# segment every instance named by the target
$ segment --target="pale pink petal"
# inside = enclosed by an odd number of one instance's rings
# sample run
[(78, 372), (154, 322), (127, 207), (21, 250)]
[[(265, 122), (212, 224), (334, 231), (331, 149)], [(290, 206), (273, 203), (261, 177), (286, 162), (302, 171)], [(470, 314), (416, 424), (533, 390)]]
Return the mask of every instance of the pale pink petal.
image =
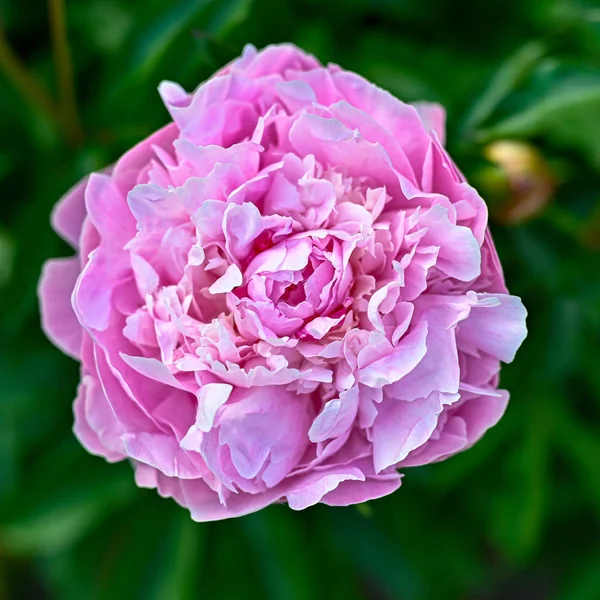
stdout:
[(195, 425), (200, 431), (207, 432), (212, 428), (216, 414), (219, 409), (229, 398), (233, 389), (230, 384), (216, 383), (209, 383), (202, 386), (197, 394), (198, 400), (198, 405)]
[(312, 424), (308, 434), (311, 441), (315, 443), (323, 441), (327, 439), (338, 437), (351, 428), (357, 414), (359, 402), (359, 390), (357, 385), (350, 389), (341, 393), (338, 398), (328, 401), (323, 408), (321, 412)]
[(478, 299), (495, 298), (501, 303), (497, 306), (491, 307), (473, 307), (468, 318), (460, 324), (458, 331), (458, 341), (460, 348), (467, 352), (474, 353), (482, 351), (504, 362), (511, 362), (517, 350), (526, 336), (527, 331), (525, 323), (527, 311), (518, 297), (501, 294), (490, 295), (488, 293), (476, 294)]
[(444, 108), (440, 105), (436, 103), (422, 102), (416, 102), (414, 106), (423, 122), (426, 130), (434, 132), (442, 144), (444, 144), (446, 135), (445, 126), (446, 114)]
[(320, 501), (325, 504), (331, 506), (348, 506), (365, 502), (389, 495), (397, 490), (401, 484), (401, 476), (396, 474), (392, 477), (367, 477), (364, 482), (360, 480), (347, 480), (340, 482), (336, 488), (323, 496)]
[(126, 431), (122, 421), (112, 408), (100, 383), (93, 376), (84, 376), (79, 391), (75, 404), (75, 416), (74, 433), (80, 441), (90, 452), (104, 457), (110, 461), (116, 461), (125, 458), (127, 454), (121, 438)]
[(154, 358), (137, 356), (132, 356), (121, 353), (120, 355), (124, 362), (138, 373), (155, 381), (180, 389), (185, 389), (184, 387), (171, 372), (167, 366), (162, 362)]
[(435, 429), (438, 417), (443, 408), (443, 401), (439, 392), (434, 392), (430, 395), (410, 402), (390, 399), (384, 399), (378, 409), (378, 413), (373, 426), (373, 456), (375, 472), (378, 473), (390, 466), (394, 465), (405, 459), (410, 452), (424, 444), (429, 438)]
[(201, 476), (203, 472), (200, 455), (193, 456), (193, 454), (181, 448), (175, 438), (171, 435), (156, 433), (138, 432), (140, 433), (128, 433), (121, 436), (128, 456), (134, 459), (157, 469), (167, 477), (176, 477), (182, 479), (195, 479)]
[(441, 269), (448, 275), (464, 281), (470, 281), (480, 274), (481, 257), (479, 245), (471, 230), (465, 227), (452, 224), (448, 216), (448, 210), (440, 205), (436, 205), (422, 214), (419, 220), (419, 225), (428, 229), (421, 243), (435, 246), (439, 248), (436, 264), (437, 268)]
[(414, 370), (423, 359), (427, 353), (426, 340), (428, 336), (427, 322), (421, 322), (413, 331), (406, 335), (390, 353), (358, 371), (357, 378), (359, 382), (370, 387), (377, 388), (397, 382)]
[(473, 444), (491, 427), (497, 424), (505, 411), (509, 400), (509, 393), (505, 390), (498, 390), (499, 395), (483, 395), (475, 397), (471, 399), (459, 408), (457, 414), (464, 420), (467, 425), (467, 437), (469, 446)]
[(420, 466), (441, 460), (464, 449), (468, 445), (467, 428), (464, 418), (456, 417), (450, 417), (449, 421), (445, 424), (437, 439), (430, 439), (422, 446), (409, 454), (398, 466), (401, 467)]
[(112, 176), (105, 174), (93, 173), (89, 178), (85, 190), (85, 206), (87, 215), (102, 238), (107, 243), (118, 245), (122, 248), (135, 234), (135, 220), (124, 197), (121, 193)]
[(210, 286), (209, 291), (212, 294), (221, 294), (229, 292), (242, 284), (243, 280), (242, 274), (237, 264), (231, 263), (227, 269), (224, 275), (218, 279)]
[(38, 288), (38, 295), (40, 304), (42, 327), (47, 336), (65, 353), (77, 359), (80, 355), (83, 333), (71, 304), (71, 297), (80, 270), (78, 258), (50, 259), (44, 265)]
[(123, 432), (122, 427), (108, 408), (106, 400), (102, 398), (103, 392), (98, 383), (94, 381), (92, 377), (86, 375), (78, 387), (78, 393), (74, 403), (74, 413), (75, 417), (74, 432), (79, 440), (90, 453), (101, 456), (110, 462), (119, 461), (126, 457), (125, 450), (120, 438)]
[(76, 250), (79, 246), (79, 240), (86, 215), (85, 198), (85, 191), (89, 177), (85, 177), (68, 191), (55, 206), (52, 212), (51, 217), (52, 226), (61, 236), (66, 241)]
[(318, 471), (313, 473), (305, 478), (307, 479), (300, 488), (286, 494), (286, 497), (289, 507), (295, 510), (302, 510), (319, 502), (324, 496), (337, 488), (342, 482), (351, 480), (364, 481), (365, 479), (364, 474), (359, 469), (348, 466), (339, 468), (340, 472), (323, 473)]

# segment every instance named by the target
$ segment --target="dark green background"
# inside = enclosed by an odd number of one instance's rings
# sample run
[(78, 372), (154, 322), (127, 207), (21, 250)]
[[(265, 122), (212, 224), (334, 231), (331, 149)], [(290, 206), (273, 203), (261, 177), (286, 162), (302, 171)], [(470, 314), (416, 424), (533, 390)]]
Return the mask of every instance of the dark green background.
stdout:
[[(0, 64), (0, 599), (272, 599), (599, 600), (600, 592), (600, 4), (591, 1), (341, 0), (69, 0), (65, 5), (83, 135), (80, 139), (74, 119), (57, 126), (8, 76), (5, 46)], [(110, 465), (85, 453), (70, 432), (78, 366), (50, 345), (40, 332), (35, 287), (43, 259), (70, 252), (48, 227), (51, 205), (83, 174), (113, 162), (122, 152), (168, 120), (155, 89), (162, 79), (174, 79), (190, 90), (251, 42), (258, 46), (292, 40), (320, 58), (359, 72), (405, 100), (437, 100), (448, 108), (450, 150), (463, 171), (496, 207), (507, 201), (503, 175), (483, 160), (485, 143), (502, 138), (524, 139), (542, 152), (557, 184), (551, 203), (525, 224), (491, 222), (511, 292), (522, 296), (529, 311), (529, 335), (514, 364), (504, 369), (502, 382), (513, 394), (506, 417), (473, 449), (442, 464), (407, 470), (402, 488), (391, 497), (350, 508), (317, 507), (298, 513), (277, 505), (245, 518), (210, 524), (193, 524), (185, 511), (151, 491), (135, 489), (129, 464)], [(26, 67), (55, 97), (59, 97), (47, 8), (42, 0), (0, 0), (0, 18), (4, 34)]]

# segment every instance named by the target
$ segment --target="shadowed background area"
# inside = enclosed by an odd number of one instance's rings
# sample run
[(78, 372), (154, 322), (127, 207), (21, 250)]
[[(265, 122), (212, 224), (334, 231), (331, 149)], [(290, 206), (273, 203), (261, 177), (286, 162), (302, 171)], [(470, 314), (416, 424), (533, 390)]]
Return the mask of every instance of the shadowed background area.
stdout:
[[(600, 596), (600, 131), (600, 9), (594, 0), (507, 0), (501, 3), (460, 0), (340, 0), (328, 3), (315, 0), (58, 0), (23, 2), (0, 0), (0, 389), (0, 598), (72, 600), (242, 598), (293, 600), (342, 598), (346, 600), (598, 600)], [(407, 101), (426, 100), (442, 102), (448, 110), (448, 147), (457, 164), (490, 204), (490, 222), (511, 293), (521, 296), (529, 311), (529, 335), (513, 364), (503, 369), (502, 384), (513, 394), (505, 418), (472, 449), (443, 463), (407, 470), (402, 488), (391, 497), (350, 508), (315, 507), (298, 514), (279, 504), (249, 517), (198, 525), (172, 501), (136, 488), (127, 462), (111, 465), (86, 453), (72, 435), (72, 406), (79, 366), (56, 349), (41, 334), (35, 289), (43, 260), (71, 252), (49, 228), (49, 213), (56, 200), (83, 175), (112, 163), (120, 154), (169, 120), (156, 91), (159, 81), (170, 78), (191, 91), (250, 42), (258, 46), (290, 40), (321, 59), (354, 70)]]

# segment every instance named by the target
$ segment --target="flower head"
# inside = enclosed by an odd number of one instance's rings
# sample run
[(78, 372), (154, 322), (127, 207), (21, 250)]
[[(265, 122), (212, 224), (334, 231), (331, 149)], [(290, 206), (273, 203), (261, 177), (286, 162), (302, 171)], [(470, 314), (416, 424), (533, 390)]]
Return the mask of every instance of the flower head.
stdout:
[(400, 486), (399, 468), (441, 460), (470, 446), (503, 415), (508, 393), (497, 389), (500, 361), (510, 362), (525, 335), (525, 311), (519, 299), (508, 294), (487, 226), (487, 206), (462, 176), (444, 149), (444, 112), (436, 105), (409, 106), (354, 74), (333, 66), (324, 67), (294, 46), (281, 45), (259, 52), (249, 46), (241, 57), (189, 95), (174, 83), (162, 83), (159, 92), (174, 121), (125, 154), (109, 171), (92, 174), (66, 195), (53, 212), (53, 226), (77, 251), (77, 257), (46, 262), (40, 288), (44, 329), (60, 348), (82, 362), (82, 375), (75, 406), (75, 433), (88, 450), (109, 460), (132, 459), (138, 485), (154, 488), (189, 508), (196, 521), (242, 515), (281, 499), (297, 510), (319, 502), (342, 506), (389, 494)]

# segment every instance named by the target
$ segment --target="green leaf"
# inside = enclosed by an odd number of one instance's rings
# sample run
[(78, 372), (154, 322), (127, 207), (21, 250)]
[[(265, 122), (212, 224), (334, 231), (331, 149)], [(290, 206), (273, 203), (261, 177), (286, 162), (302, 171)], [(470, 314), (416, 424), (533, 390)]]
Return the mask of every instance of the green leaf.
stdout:
[(600, 596), (600, 571), (598, 567), (600, 563), (600, 553), (596, 553), (592, 556), (586, 556), (585, 562), (577, 567), (577, 576), (566, 585), (563, 592), (557, 597), (557, 600), (597, 600)]
[(243, 24), (247, 19), (252, 8), (253, 0), (222, 0), (219, 2), (213, 2), (213, 5), (202, 31), (199, 33), (220, 38), (224, 38), (230, 34), (237, 27)]
[(590, 506), (595, 512), (598, 519), (600, 519), (600, 460), (600, 441), (597, 435), (597, 431), (562, 404), (559, 404), (555, 427), (555, 442), (561, 455), (565, 458), (576, 476), (578, 477), (580, 485)]
[(0, 543), (14, 554), (46, 553), (63, 550), (74, 544), (107, 513), (131, 500), (134, 489), (130, 467), (126, 464), (108, 465), (101, 460), (85, 454), (73, 438), (44, 454), (29, 472), (21, 488), (17, 490), (15, 499), (3, 507), (0, 525)]
[(138, 33), (138, 41), (131, 55), (131, 76), (138, 76), (145, 79), (154, 71), (173, 43), (189, 26), (194, 17), (213, 2), (213, 0), (186, 0), (174, 4), (162, 14), (156, 17), (151, 24), (145, 31)]
[(205, 563), (201, 584), (202, 597), (224, 600), (237, 600), (241, 598), (256, 598), (263, 600), (268, 597), (265, 582), (265, 572), (271, 564), (275, 568), (276, 563), (261, 563), (263, 556), (247, 531), (244, 523), (245, 517), (238, 519), (231, 519), (211, 523)]
[[(410, 600), (422, 597), (423, 587), (418, 575), (408, 562), (406, 555), (401, 549), (403, 544), (401, 537), (394, 538), (382, 523), (378, 520), (361, 516), (352, 508), (336, 508), (327, 510), (328, 517), (331, 521), (331, 534), (338, 552), (343, 553), (359, 573), (366, 589), (371, 591), (367, 592), (367, 596), (386, 593), (390, 598), (400, 597), (406, 600)], [(378, 514), (378, 508), (374, 506), (374, 515)]]
[(487, 88), (477, 99), (465, 118), (462, 126), (463, 134), (469, 136), (481, 126), (493, 113), (500, 104), (527, 76), (543, 57), (547, 51), (546, 45), (538, 40), (528, 43), (507, 59), (492, 78)]
[(507, 463), (509, 469), (505, 479), (508, 483), (503, 493), (494, 499), (495, 508), (490, 525), (492, 535), (505, 557), (515, 564), (523, 564), (531, 560), (538, 548), (547, 512), (548, 497), (549, 442), (550, 430), (554, 423), (552, 408), (557, 399), (542, 389), (529, 395), (527, 411), (524, 416), (528, 426), (522, 430), (523, 439), (510, 454)]
[[(551, 128), (562, 121), (575, 117), (583, 111), (589, 116), (590, 111), (596, 111), (600, 102), (600, 82), (596, 85), (592, 85), (572, 87), (553, 93), (546, 98), (521, 112), (508, 118), (489, 129), (485, 130), (479, 134), (478, 139), (485, 141), (493, 139), (512, 137), (529, 137), (545, 133)], [(588, 122), (596, 123), (593, 119), (588, 119)]]
[[(237, 55), (239, 50), (221, 41), (223, 35), (230, 34), (244, 21), (250, 10), (252, 0), (181, 0), (166, 9), (160, 4), (160, 10), (149, 11), (137, 26), (126, 48), (111, 62), (98, 91), (102, 98), (94, 123), (101, 133), (108, 129), (112, 138), (118, 141), (122, 152), (164, 124), (167, 114), (155, 90), (161, 81), (166, 79), (176, 81), (187, 89), (192, 90), (217, 69)], [(212, 55), (216, 49), (227, 56), (215, 62)]]
[(193, 600), (203, 596), (202, 580), (205, 548), (209, 526), (192, 522), (187, 511), (170, 502), (149, 493), (140, 492), (135, 495), (135, 502), (126, 507), (115, 510), (98, 523), (75, 546), (43, 556), (41, 561), (45, 577), (60, 600), (113, 600), (122, 598), (129, 600)]
[(303, 515), (292, 511), (286, 506), (275, 506), (244, 517), (242, 524), (258, 556), (264, 582), (270, 598), (277, 600), (281, 598), (292, 599), (318, 598), (318, 580), (314, 566), (311, 562), (311, 542), (301, 524)]
[(198, 588), (204, 553), (206, 549), (208, 525), (192, 522), (188, 511), (176, 507), (173, 517), (164, 537), (160, 534), (160, 544), (162, 557), (156, 570), (152, 587), (146, 597), (150, 600), (193, 600), (198, 598)]

